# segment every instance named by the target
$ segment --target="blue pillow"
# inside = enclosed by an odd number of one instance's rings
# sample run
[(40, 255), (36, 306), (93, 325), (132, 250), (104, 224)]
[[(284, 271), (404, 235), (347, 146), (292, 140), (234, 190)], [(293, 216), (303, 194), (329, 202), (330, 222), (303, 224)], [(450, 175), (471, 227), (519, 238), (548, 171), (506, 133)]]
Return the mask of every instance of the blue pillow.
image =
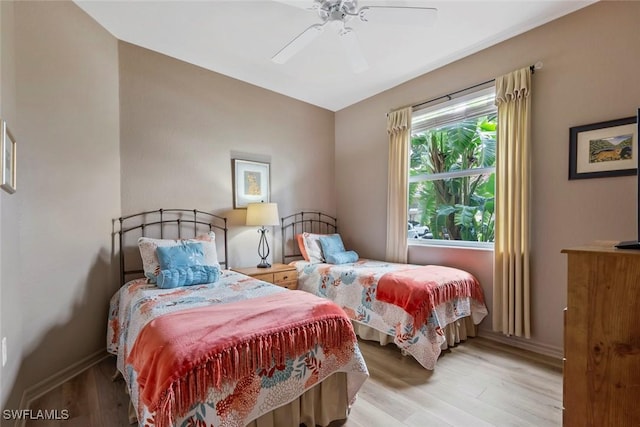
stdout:
[(161, 246), (157, 247), (156, 252), (161, 270), (166, 270), (170, 269), (200, 265), (205, 265), (204, 252), (202, 243), (190, 242), (185, 242), (174, 246)]
[(332, 264), (343, 264), (356, 262), (359, 257), (355, 251), (351, 250), (349, 251), (345, 251), (339, 252), (326, 256), (326, 262)]
[(329, 256), (336, 253), (346, 251), (340, 235), (338, 234), (332, 234), (330, 235), (323, 235), (319, 237), (319, 239), (324, 257), (325, 259)]
[(219, 279), (220, 273), (219, 268), (215, 266), (199, 265), (182, 267), (161, 270), (159, 275), (157, 277), (157, 286), (163, 289), (167, 289), (179, 287), (210, 283), (214, 283)]

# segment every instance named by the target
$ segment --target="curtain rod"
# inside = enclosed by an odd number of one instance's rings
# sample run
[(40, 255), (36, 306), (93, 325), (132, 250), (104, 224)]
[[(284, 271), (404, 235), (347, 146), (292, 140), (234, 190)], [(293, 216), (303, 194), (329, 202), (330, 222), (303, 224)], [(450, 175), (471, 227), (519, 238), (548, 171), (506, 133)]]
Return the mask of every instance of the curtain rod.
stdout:
[[(448, 100), (453, 100), (452, 96), (490, 83), (495, 82), (495, 78), (481, 83), (475, 84), (466, 88), (441, 96), (425, 101), (410, 106), (414, 109), (432, 102), (443, 99), (448, 98)], [(529, 67), (533, 75), (535, 71), (543, 68), (543, 62), (539, 61)]]

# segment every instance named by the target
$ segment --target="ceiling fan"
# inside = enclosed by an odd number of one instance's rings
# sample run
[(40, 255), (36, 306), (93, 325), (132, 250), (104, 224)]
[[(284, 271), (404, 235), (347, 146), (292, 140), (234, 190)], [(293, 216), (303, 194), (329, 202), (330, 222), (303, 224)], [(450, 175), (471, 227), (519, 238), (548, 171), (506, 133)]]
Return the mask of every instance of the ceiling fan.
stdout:
[(413, 25), (427, 26), (433, 22), (437, 15), (437, 9), (428, 7), (399, 6), (391, 4), (387, 5), (358, 6), (358, 0), (313, 0), (313, 3), (298, 1), (275, 0), (280, 2), (310, 10), (315, 10), (322, 23), (311, 25), (289, 42), (271, 58), (274, 63), (284, 64), (324, 32), (325, 28), (329, 26), (336, 28), (341, 42), (349, 58), (352, 70), (356, 73), (362, 72), (368, 68), (368, 63), (361, 50), (359, 41), (356, 32), (346, 24), (356, 18), (364, 22), (388, 24)]

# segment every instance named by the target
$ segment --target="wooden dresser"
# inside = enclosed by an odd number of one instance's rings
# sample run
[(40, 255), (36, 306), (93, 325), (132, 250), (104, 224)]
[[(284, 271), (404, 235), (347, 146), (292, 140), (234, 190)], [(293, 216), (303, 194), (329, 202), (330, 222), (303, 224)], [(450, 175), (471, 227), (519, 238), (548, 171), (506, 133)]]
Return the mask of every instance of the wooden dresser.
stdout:
[(568, 283), (564, 333), (563, 426), (585, 426), (605, 427), (640, 426), (640, 250), (617, 250), (613, 246), (616, 242), (597, 242), (590, 246), (566, 249), (561, 252), (568, 254)]

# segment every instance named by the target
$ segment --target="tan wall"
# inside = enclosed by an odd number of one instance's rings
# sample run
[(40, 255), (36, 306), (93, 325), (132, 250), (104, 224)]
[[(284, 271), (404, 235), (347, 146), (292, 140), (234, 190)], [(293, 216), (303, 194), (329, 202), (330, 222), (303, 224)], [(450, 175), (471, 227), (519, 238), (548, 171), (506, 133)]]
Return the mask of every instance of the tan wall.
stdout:
[[(127, 43), (120, 42), (122, 211), (126, 215), (144, 210), (175, 207), (211, 211), (230, 218), (229, 247), (230, 266), (250, 266), (258, 264), (256, 227), (244, 227), (245, 210), (232, 211), (231, 158), (237, 156), (271, 163), (271, 201), (278, 203), (281, 217), (300, 209), (318, 208), (333, 213), (335, 208), (333, 171), (334, 123), (331, 112), (171, 58)], [(280, 261), (279, 227), (270, 236), (274, 259)]]
[[(12, 256), (18, 271), (9, 284), (2, 280), (3, 332), (10, 336), (9, 351), (12, 358), (9, 375), (18, 379), (2, 385), (12, 391), (6, 407), (16, 408), (25, 389), (78, 361), (104, 348), (108, 300), (116, 288), (117, 276), (111, 261), (111, 241), (112, 219), (120, 215), (118, 71), (117, 41), (71, 2), (14, 2), (15, 82), (15, 109), (14, 132), (18, 143), (17, 192), (8, 198), (3, 195), (3, 272), (5, 276), (5, 256)], [(8, 248), (7, 221), (14, 225), (10, 233), (16, 233), (19, 245)], [(5, 306), (11, 307), (12, 319), (5, 323)], [(13, 205), (7, 219), (4, 209), (9, 202)], [(5, 300), (5, 289), (10, 289), (9, 299)]]
[[(22, 355), (21, 335), (22, 329), (22, 316), (19, 304), (15, 302), (20, 300), (19, 267), (19, 255), (20, 243), (18, 235), (18, 198), (0, 189), (0, 336), (6, 338), (8, 354), (7, 363), (0, 372), (0, 403), (4, 403), (8, 398), (19, 368)], [(15, 78), (14, 19), (14, 8), (12, 2), (0, 2), (0, 117), (7, 121), (12, 132), (15, 130), (16, 121), (15, 92)]]
[[(363, 255), (383, 259), (385, 244), (387, 168), (387, 138), (385, 128), (385, 113), (395, 108), (440, 96), (542, 60), (545, 67), (534, 75), (532, 127), (533, 185), (532, 299), (533, 343), (559, 350), (563, 342), (563, 310), (566, 299), (566, 261), (560, 249), (597, 239), (630, 240), (636, 235), (635, 177), (623, 177), (568, 181), (569, 127), (635, 115), (640, 102), (640, 87), (637, 83), (637, 71), (640, 67), (637, 30), (640, 2), (600, 2), (432, 72), (336, 113), (336, 174), (338, 212), (342, 231)], [(483, 279), (485, 291), (490, 295), (492, 280), (491, 259), (485, 252), (411, 247), (409, 255), (412, 262), (443, 262), (468, 268)]]

